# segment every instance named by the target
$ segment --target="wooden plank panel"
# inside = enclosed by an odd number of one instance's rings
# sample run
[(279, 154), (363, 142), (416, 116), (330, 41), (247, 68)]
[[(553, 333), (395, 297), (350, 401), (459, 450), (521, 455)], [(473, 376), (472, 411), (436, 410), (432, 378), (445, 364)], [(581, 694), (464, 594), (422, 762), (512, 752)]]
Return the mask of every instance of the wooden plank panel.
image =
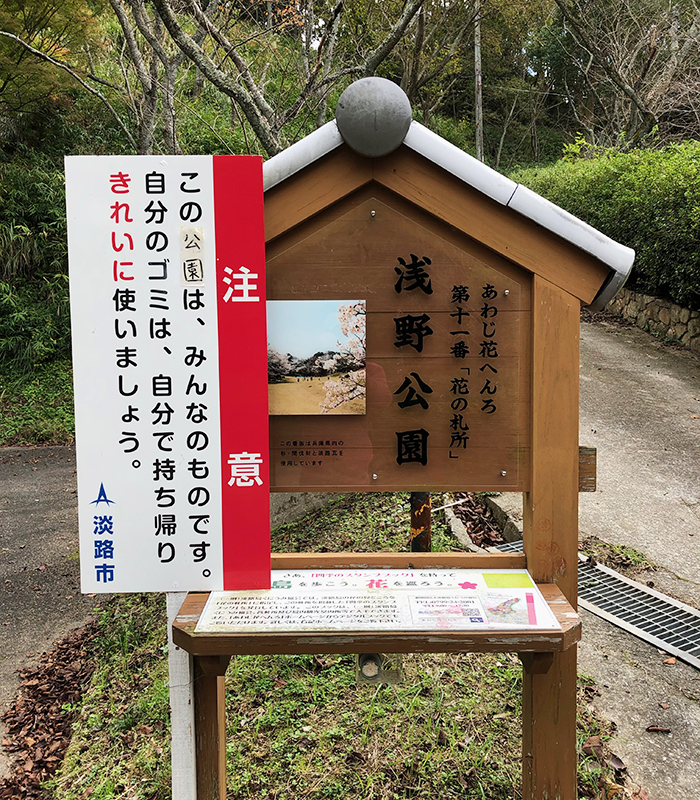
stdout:
[[(468, 458), (450, 460), (446, 456), (427, 473), (419, 463), (397, 464), (397, 445), (392, 448), (374, 448), (347, 450), (342, 457), (325, 459), (282, 457), (282, 453), (293, 452), (279, 449), (271, 450), (271, 478), (275, 483), (273, 492), (312, 491), (443, 491), (447, 489), (458, 491), (522, 491), (525, 487), (523, 473), (527, 470), (528, 450), (524, 448), (514, 448), (497, 452), (487, 446), (470, 448)], [(325, 473), (315, 472), (314, 461), (330, 461), (321, 465)]]
[(372, 161), (356, 154), (348, 148), (343, 146), (334, 150), (328, 155), (309, 166), (302, 172), (288, 179), (265, 193), (265, 233), (266, 241), (272, 240), (341, 199), (372, 179)]
[[(581, 636), (581, 621), (556, 586), (539, 585), (539, 589), (562, 627), (562, 631), (464, 631), (440, 630), (425, 632), (403, 632), (399, 631), (310, 633), (210, 634), (195, 634), (194, 629), (208, 597), (207, 593), (193, 593), (188, 596), (173, 626), (173, 638), (178, 645), (189, 652), (208, 656), (241, 654), (284, 653), (438, 652), (508, 652), (531, 653), (560, 652), (574, 646)], [(411, 558), (436, 554), (414, 553), (405, 555)]]
[(528, 568), (536, 582), (555, 582), (575, 607), (577, 599), (578, 478), (579, 304), (575, 298), (536, 276), (533, 286), (533, 359), (531, 461), (531, 488), (524, 498), (524, 550), (528, 559)]
[[(344, 245), (339, 236), (324, 234), (324, 229), (336, 222), (346, 225), (348, 216), (354, 219), (355, 226), (350, 233), (356, 249), (362, 247), (375, 222), (381, 222), (383, 212), (392, 213), (391, 224), (401, 223), (401, 218), (408, 223), (409, 236), (420, 228), (429, 237), (435, 236), (470, 256), (475, 264), (489, 265), (506, 278), (519, 283), (522, 279), (522, 271), (520, 267), (456, 228), (444, 222), (376, 182), (370, 182), (275, 239), (266, 242), (266, 254), (269, 264), (292, 247), (297, 248), (295, 255), (299, 255), (309, 270), (322, 270), (329, 267), (323, 254), (328, 250), (319, 249), (319, 242), (325, 241), (332, 252)], [(530, 310), (530, 292), (517, 298), (510, 296), (511, 308), (517, 310)], [(287, 258), (285, 262), (285, 270), (295, 268), (295, 258)], [(386, 252), (389, 264), (394, 264), (396, 253), (391, 249)], [(374, 241), (374, 246), (387, 247), (384, 238), (380, 236)], [(325, 279), (319, 282), (319, 286), (324, 284)], [(374, 209), (375, 217), (370, 215)]]
[[(339, 204), (336, 216), (325, 211), (323, 225), (302, 225), (268, 248), (268, 296), (270, 300), (366, 300), (367, 337), (367, 399), (365, 415), (320, 414), (270, 415), (272, 491), (441, 489), (521, 491), (528, 486), (530, 304), (530, 275), (379, 187), (367, 187)], [(408, 262), (410, 252), (427, 259), (431, 291), (403, 288), (401, 258)], [(427, 463), (399, 463), (399, 433), (427, 434)], [(429, 330), (422, 342), (400, 343), (398, 319), (425, 315)], [(408, 379), (414, 385), (419, 377), (433, 391), (424, 397), (427, 405), (401, 406), (400, 389)], [(292, 389), (303, 392), (290, 378), (285, 386), (272, 386), (273, 409), (290, 407)], [(456, 397), (456, 378), (462, 379), (470, 397)], [(454, 286), (468, 290), (466, 299), (454, 302)], [(462, 353), (453, 347), (458, 340), (464, 345)], [(303, 325), (303, 309), (299, 310), (299, 325)]]
[(377, 160), (374, 169), (375, 180), (463, 231), (497, 252), (587, 303), (592, 301), (607, 278), (610, 270), (600, 262), (529, 220), (486, 197), (404, 146), (386, 158)]
[(229, 660), (227, 655), (207, 655), (201, 656), (195, 655), (193, 664), (194, 674), (195, 736), (197, 795), (198, 800), (226, 800), (226, 780), (225, 747), (226, 731), (225, 720), (224, 673)]
[(579, 483), (578, 488), (579, 492), (595, 492), (597, 489), (597, 452), (596, 448), (586, 447), (579, 447)]
[(577, 799), (576, 780), (576, 645), (563, 652), (555, 653), (551, 663), (540, 670), (539, 662), (550, 654), (535, 654), (532, 660), (524, 659), (523, 690), (523, 771), (522, 794), (523, 800), (573, 800)]

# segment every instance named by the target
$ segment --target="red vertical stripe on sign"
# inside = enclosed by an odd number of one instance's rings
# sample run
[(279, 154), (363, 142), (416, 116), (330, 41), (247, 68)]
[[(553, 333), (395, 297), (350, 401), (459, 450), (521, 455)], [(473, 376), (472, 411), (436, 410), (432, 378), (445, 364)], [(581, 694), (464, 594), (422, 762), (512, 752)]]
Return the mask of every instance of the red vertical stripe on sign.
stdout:
[(262, 158), (255, 156), (213, 156), (217, 282), (222, 474), (223, 570), (224, 590), (270, 588), (270, 519), (266, 304)]
[(537, 619), (534, 598), (534, 594), (526, 591), (526, 602), (528, 614), (528, 624), (533, 626), (537, 624)]

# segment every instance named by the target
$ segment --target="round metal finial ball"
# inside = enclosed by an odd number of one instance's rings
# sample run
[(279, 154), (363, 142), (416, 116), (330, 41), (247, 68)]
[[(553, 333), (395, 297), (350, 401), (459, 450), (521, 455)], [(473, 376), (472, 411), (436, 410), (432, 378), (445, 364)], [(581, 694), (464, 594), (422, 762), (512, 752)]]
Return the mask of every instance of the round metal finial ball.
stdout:
[(397, 149), (403, 141), (411, 123), (412, 115), (410, 103), (406, 95), (400, 87), (387, 79), (376, 77), (371, 77), (358, 80), (349, 86), (340, 96), (336, 110), (336, 119), (339, 130), (345, 142), (354, 150), (362, 155), (370, 157), (380, 157)]

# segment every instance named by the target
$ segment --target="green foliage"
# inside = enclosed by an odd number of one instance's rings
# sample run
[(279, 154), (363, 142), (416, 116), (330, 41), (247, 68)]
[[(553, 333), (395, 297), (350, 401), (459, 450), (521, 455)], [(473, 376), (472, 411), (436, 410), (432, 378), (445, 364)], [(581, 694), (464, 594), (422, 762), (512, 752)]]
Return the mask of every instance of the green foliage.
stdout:
[(624, 153), (614, 149), (594, 150), (579, 137), (567, 150), (566, 159), (551, 167), (519, 171), (511, 176), (616, 240), (635, 249), (637, 256), (630, 283), (631, 288), (671, 300), (689, 308), (700, 310), (700, 142), (690, 141), (660, 150), (639, 149)]
[(63, 174), (44, 159), (33, 164), (20, 158), (0, 165), (0, 366), (14, 365), (26, 371), (53, 358), (66, 356), (70, 350), (70, 334)]
[(183, 79), (179, 92), (176, 96), (178, 142), (183, 153), (210, 155), (217, 154), (257, 154), (261, 152), (258, 142), (242, 115), (237, 113), (229, 99), (210, 84), (206, 83), (200, 88), (195, 88), (194, 83), (195, 72), (192, 68)]
[(29, 374), (16, 368), (3, 368), (0, 372), (0, 446), (32, 444), (71, 444), (74, 440), (74, 421), (72, 371), (69, 358), (40, 366)]
[(475, 156), (475, 131), (473, 122), (469, 119), (456, 120), (449, 116), (445, 116), (441, 114), (437, 114), (430, 117), (428, 124), (431, 130), (454, 145), (467, 152)]
[[(81, 58), (83, 48), (95, 26), (93, 14), (85, 0), (4, 0), (0, 9), (0, 29), (15, 35), (34, 48), (57, 60)], [(29, 52), (14, 40), (0, 35), (0, 118), (22, 112), (31, 111), (34, 105), (42, 105), (48, 100), (55, 99), (61, 91), (72, 84), (73, 80), (64, 72)]]
[(68, 290), (68, 276), (59, 274), (51, 278), (45, 277), (32, 281), (21, 279), (10, 281), (0, 281), (0, 364), (5, 368), (14, 366), (28, 373), (38, 365), (57, 357), (66, 356), (70, 351), (70, 332)]
[[(276, 552), (334, 551), (351, 550), (358, 552), (368, 552), (384, 550), (395, 551), (407, 551), (409, 544), (410, 516), (409, 518), (409, 493), (350, 493), (335, 495), (329, 505), (318, 515), (275, 528), (272, 533), (272, 549)], [(447, 530), (445, 524), (435, 517), (432, 522), (433, 552), (445, 552), (456, 546), (455, 540)], [(440, 504), (439, 495), (433, 493), (433, 501), (436, 506)]]
[(66, 272), (67, 246), (65, 236), (65, 209), (63, 172), (52, 165), (48, 159), (35, 156), (31, 159), (18, 159), (0, 164), (0, 280), (22, 277), (42, 276)]

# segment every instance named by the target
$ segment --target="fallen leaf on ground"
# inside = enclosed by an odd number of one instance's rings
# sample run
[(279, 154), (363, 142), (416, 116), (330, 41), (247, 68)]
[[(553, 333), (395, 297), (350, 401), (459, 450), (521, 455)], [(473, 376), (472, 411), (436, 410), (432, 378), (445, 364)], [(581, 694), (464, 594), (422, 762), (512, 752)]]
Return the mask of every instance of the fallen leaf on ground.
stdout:
[(650, 725), (646, 727), (646, 731), (651, 732), (670, 733), (670, 728), (663, 727), (654, 725)]
[(89, 659), (84, 658), (84, 648), (97, 629), (95, 623), (87, 627), (75, 632), (60, 642), (52, 652), (43, 655), (38, 666), (19, 670), (20, 684), (18, 695), (2, 716), (7, 733), (2, 742), (7, 750), (18, 754), (7, 776), (0, 781), (0, 798), (12, 800), (40, 800), (48, 795), (41, 786), (54, 775), (70, 742), (75, 714), (63, 711), (64, 705), (75, 705), (92, 675), (93, 666)]
[(606, 788), (606, 800), (612, 800), (618, 797), (622, 797), (624, 792), (624, 786), (617, 784), (612, 784)]
[(153, 727), (144, 724), (135, 729), (136, 733), (147, 735), (150, 735), (153, 731)]
[(668, 658), (663, 660), (663, 663), (669, 665), (674, 665), (676, 662), (676, 657), (670, 657)]
[(616, 771), (621, 771), (626, 770), (626, 766), (620, 757), (613, 753), (608, 760), (608, 764)]
[(659, 703), (660, 707), (663, 709), (667, 709), (671, 706), (667, 703)]
[(589, 756), (595, 755), (599, 759), (603, 758), (602, 742), (600, 736), (596, 735), (588, 738), (583, 745), (583, 752)]

